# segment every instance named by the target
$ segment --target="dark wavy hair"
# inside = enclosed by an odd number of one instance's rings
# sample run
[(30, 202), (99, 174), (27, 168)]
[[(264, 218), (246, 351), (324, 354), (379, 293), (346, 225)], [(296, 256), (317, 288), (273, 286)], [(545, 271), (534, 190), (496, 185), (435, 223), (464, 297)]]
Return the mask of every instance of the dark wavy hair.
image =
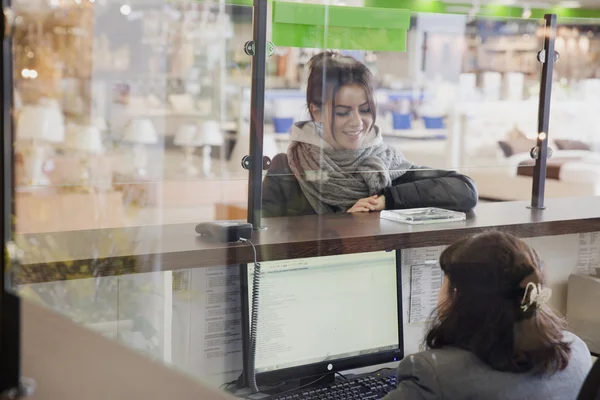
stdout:
[(356, 84), (362, 86), (366, 93), (370, 111), (374, 126), (376, 119), (376, 108), (374, 98), (373, 76), (367, 66), (350, 56), (340, 55), (334, 52), (326, 51), (313, 56), (308, 63), (310, 70), (307, 85), (306, 100), (308, 109), (312, 119), (315, 120), (310, 106), (313, 105), (322, 111), (324, 104), (330, 104), (331, 108), (331, 121), (332, 125), (331, 129), (333, 133), (333, 123), (335, 116), (335, 98), (341, 87), (348, 84)]
[(470, 351), (494, 370), (518, 373), (531, 372), (540, 374), (557, 372), (567, 367), (571, 351), (570, 344), (563, 341), (563, 336), (566, 323), (546, 308), (533, 305), (524, 311), (521, 304), (528, 304), (531, 291), (526, 289), (529, 283), (544, 284), (540, 258), (534, 250), (521, 240), (511, 235), (494, 231), (490, 231), (460, 240), (447, 248), (440, 256), (440, 265), (448, 282), (447, 301), (439, 306), (431, 327), (426, 336), (426, 343), (429, 348), (434, 349), (451, 346)]

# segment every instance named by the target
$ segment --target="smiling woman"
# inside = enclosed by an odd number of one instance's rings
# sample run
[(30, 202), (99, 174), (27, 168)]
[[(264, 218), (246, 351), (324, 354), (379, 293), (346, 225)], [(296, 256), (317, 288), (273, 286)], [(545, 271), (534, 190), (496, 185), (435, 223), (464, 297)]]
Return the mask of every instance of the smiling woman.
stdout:
[(307, 104), (312, 120), (296, 123), (292, 128), (290, 145), (286, 154), (281, 154), (275, 157), (263, 184), (263, 213), (265, 217), (288, 216), (345, 212), (355, 213), (407, 208), (436, 207), (465, 211), (472, 209), (477, 203), (477, 192), (472, 179), (452, 171), (435, 170), (417, 166), (404, 159), (402, 154), (387, 146), (383, 141), (381, 131), (376, 124), (376, 110), (373, 93), (372, 74), (366, 66), (351, 57), (326, 52), (316, 55), (310, 62), (310, 72), (307, 88)]
[[(345, 56), (338, 56), (331, 53), (321, 53), (311, 60), (311, 70), (307, 90), (307, 103), (311, 117), (320, 129), (323, 139), (335, 150), (356, 150), (360, 149), (367, 135), (375, 125), (376, 116), (371, 74), (367, 67), (353, 58)], [(323, 130), (323, 125), (329, 129)]]
[(330, 126), (330, 130), (326, 131), (331, 134), (325, 137), (328, 142), (333, 148), (340, 149), (360, 149), (366, 135), (374, 123), (374, 114), (372, 111), (371, 101), (367, 98), (365, 89), (360, 84), (348, 84), (341, 87), (336, 96), (336, 100), (332, 115), (325, 114), (321, 115), (320, 111), (313, 103), (311, 113), (318, 123), (323, 123)]

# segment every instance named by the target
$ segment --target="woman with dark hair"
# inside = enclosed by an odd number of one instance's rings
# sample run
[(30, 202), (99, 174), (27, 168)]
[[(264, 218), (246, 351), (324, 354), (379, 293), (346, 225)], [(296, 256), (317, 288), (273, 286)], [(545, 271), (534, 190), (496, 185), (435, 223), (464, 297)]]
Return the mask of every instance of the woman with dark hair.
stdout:
[(550, 289), (545, 288), (540, 259), (534, 250), (518, 238), (499, 232), (487, 232), (458, 241), (446, 249), (440, 257), (440, 266), (444, 273), (444, 280), (438, 296), (437, 312), (426, 338), (428, 350), (409, 356), (400, 362), (398, 369), (399, 384), (397, 389), (388, 395), (387, 400), (423, 399), (548, 400), (575, 399), (591, 366), (591, 357), (587, 346), (575, 335), (565, 331), (565, 323), (544, 306), (551, 294)]
[(306, 98), (311, 120), (294, 124), (291, 133), (291, 143), (286, 154), (279, 154), (273, 160), (263, 185), (263, 216), (268, 217), (347, 212), (351, 213), (422, 207), (437, 207), (463, 211), (468, 211), (475, 207), (478, 197), (474, 183), (470, 178), (452, 171), (433, 170), (426, 167), (415, 166), (383, 142), (382, 134), (376, 124), (376, 111), (371, 73), (367, 67), (353, 58), (326, 52), (311, 58)]

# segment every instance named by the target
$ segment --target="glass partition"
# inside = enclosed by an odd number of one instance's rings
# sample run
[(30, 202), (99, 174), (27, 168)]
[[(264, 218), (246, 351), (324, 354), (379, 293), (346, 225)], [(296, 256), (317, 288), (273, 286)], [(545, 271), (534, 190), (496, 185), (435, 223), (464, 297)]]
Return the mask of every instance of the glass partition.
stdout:
[[(473, 178), (477, 184), (480, 198), (484, 200), (495, 200), (510, 201), (531, 199), (534, 161), (530, 154), (538, 134), (538, 113), (540, 84), (542, 64), (537, 60), (537, 54), (542, 48), (545, 35), (544, 19), (503, 19), (480, 17), (468, 24), (463, 73), (460, 78), (461, 94), (466, 95), (455, 109), (461, 134), (454, 144), (462, 158), (458, 165), (463, 166), (463, 171)], [(475, 91), (465, 88), (476, 78), (478, 87)]]
[[(215, 322), (216, 315), (195, 318), (198, 297), (205, 289), (188, 269), (202, 265), (201, 259), (182, 264), (164, 257), (165, 253), (182, 249), (181, 235), (196, 239), (195, 224), (219, 220), (245, 219), (249, 178), (240, 161), (249, 151), (248, 109), (243, 102), (250, 84), (250, 56), (244, 53), (244, 44), (252, 38), (252, 7), (220, 1), (147, 1), (117, 2), (87, 1), (13, 2), (18, 22), (14, 36), (15, 200), (15, 225), (17, 241), (24, 253), (23, 265), (11, 272), (13, 287), (18, 293), (149, 356), (207, 381), (209, 372), (199, 361), (205, 353), (196, 353), (199, 335), (234, 335), (237, 354), (242, 350), (238, 316), (223, 313), (221, 322)], [(242, 361), (228, 364), (227, 372), (239, 375)], [(213, 307), (226, 301), (216, 294), (208, 300)], [(197, 323), (205, 318), (213, 323), (212, 327), (198, 328)], [(215, 260), (215, 265), (226, 265), (225, 257)], [(216, 373), (222, 367), (210, 364)]]
[(598, 58), (600, 54), (600, 19), (579, 19), (559, 18), (555, 49), (560, 55), (560, 60), (555, 66), (554, 71), (549, 140), (555, 151), (548, 163), (548, 169), (546, 185), (548, 195), (556, 197), (593, 196), (600, 194), (596, 179), (599, 169), (599, 146), (598, 139), (600, 132), (598, 126), (599, 117), (596, 111), (600, 103), (597, 86), (600, 81), (600, 71), (598, 67)]
[[(294, 140), (294, 123), (312, 120), (307, 97), (311, 57), (330, 49), (354, 58), (370, 70), (374, 117), (384, 143), (406, 160), (401, 169), (410, 166), (416, 170), (440, 175), (451, 169), (468, 176), (477, 184), (480, 201), (530, 200), (532, 191), (533, 160), (530, 155), (533, 139), (537, 136), (539, 92), (542, 65), (537, 59), (537, 53), (543, 48), (544, 20), (531, 18), (504, 18), (451, 14), (436, 14), (411, 12), (407, 21), (405, 48), (378, 50), (376, 39), (362, 46), (358, 38), (352, 50), (336, 49), (332, 39), (331, 46), (311, 45), (289, 47), (278, 43), (274, 26), (273, 41), (276, 53), (268, 61), (268, 75), (265, 102), (265, 154), (271, 157), (278, 152), (288, 152)], [(345, 27), (338, 27), (333, 7), (329, 7), (322, 30), (325, 36), (339, 34)], [(274, 16), (276, 24), (285, 25), (286, 16), (275, 7)], [(289, 175), (291, 171), (279, 166), (270, 170), (270, 175)], [(405, 42), (401, 33), (390, 33), (389, 41)], [(388, 22), (380, 14), (372, 17), (383, 28)], [(357, 170), (347, 175), (348, 180), (363, 180)], [(313, 163), (326, 163), (322, 153)], [(281, 215), (282, 209), (273, 214), (267, 209), (265, 216)], [(365, 24), (368, 16), (358, 24)], [(320, 100), (328, 102), (324, 94)], [(300, 173), (291, 166), (295, 175)], [(326, 71), (321, 74), (327, 79)], [(327, 190), (323, 187), (314, 190)]]
[[(478, 202), (531, 199), (533, 165), (530, 153), (537, 130), (541, 63), (536, 58), (544, 36), (544, 20), (529, 18), (499, 18), (367, 8), (359, 0), (344, 7), (325, 5), (326, 1), (270, 3), (267, 25), (268, 51), (264, 110), (251, 109), (253, 19), (252, 1), (88, 1), (35, 3), (19, 0), (14, 7), (19, 17), (14, 39), (15, 203), (16, 241), (24, 255), (22, 265), (10, 272), (14, 291), (142, 353), (215, 386), (236, 388), (245, 360), (252, 347), (261, 353), (255, 366), (262, 383), (279, 390), (292, 370), (304, 378), (334, 370), (387, 365), (420, 349), (420, 339), (436, 305), (436, 294), (444, 279), (437, 261), (445, 245), (416, 250), (367, 252), (359, 245), (344, 241), (364, 225), (343, 225), (343, 214), (352, 213), (358, 218), (373, 211), (434, 207), (469, 213)], [(251, 116), (264, 112), (262, 147), (271, 165), (263, 174), (263, 226), (254, 233), (253, 242), (227, 245), (195, 233), (197, 223), (248, 219), (248, 171), (241, 166), (252, 141)], [(575, 137), (564, 134), (582, 111), (580, 93), (592, 94), (593, 81), (580, 92), (556, 88), (554, 108), (566, 98), (569, 119), (551, 123), (551, 135), (572, 144), (586, 137), (594, 150), (591, 130)], [(570, 84), (571, 69), (556, 68), (556, 86)], [(260, 321), (252, 324), (253, 301), (261, 293)], [(320, 247), (322, 237), (334, 242), (339, 255)], [(368, 315), (368, 325), (353, 317), (357, 311)], [(595, 30), (584, 34), (593, 50)], [(249, 338), (254, 328), (261, 332), (255, 344)], [(268, 259), (261, 272), (257, 259)], [(367, 226), (380, 226), (379, 216)], [(328, 221), (326, 214), (341, 215)]]

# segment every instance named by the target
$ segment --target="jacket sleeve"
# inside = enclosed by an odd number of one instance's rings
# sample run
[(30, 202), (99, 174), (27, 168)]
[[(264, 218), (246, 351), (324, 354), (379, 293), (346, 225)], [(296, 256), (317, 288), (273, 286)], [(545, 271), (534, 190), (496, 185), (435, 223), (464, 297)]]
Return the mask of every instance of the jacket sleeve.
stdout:
[(262, 201), (262, 216), (266, 218), (286, 216), (287, 212), (286, 201), (282, 181), (282, 176), (285, 172), (285, 166), (287, 163), (285, 156), (281, 154), (274, 157), (270, 168), (263, 180)]
[(411, 355), (402, 360), (399, 364), (397, 370), (398, 383), (397, 388), (386, 396), (383, 400), (439, 400), (443, 398), (439, 384), (434, 369), (427, 359), (418, 355)]
[(414, 166), (394, 182), (393, 186), (385, 189), (384, 194), (386, 202), (386, 209), (401, 209), (427, 207), (436, 207), (465, 212), (472, 210), (477, 205), (478, 195), (476, 187), (471, 178), (453, 171), (431, 169), (427, 167)]

